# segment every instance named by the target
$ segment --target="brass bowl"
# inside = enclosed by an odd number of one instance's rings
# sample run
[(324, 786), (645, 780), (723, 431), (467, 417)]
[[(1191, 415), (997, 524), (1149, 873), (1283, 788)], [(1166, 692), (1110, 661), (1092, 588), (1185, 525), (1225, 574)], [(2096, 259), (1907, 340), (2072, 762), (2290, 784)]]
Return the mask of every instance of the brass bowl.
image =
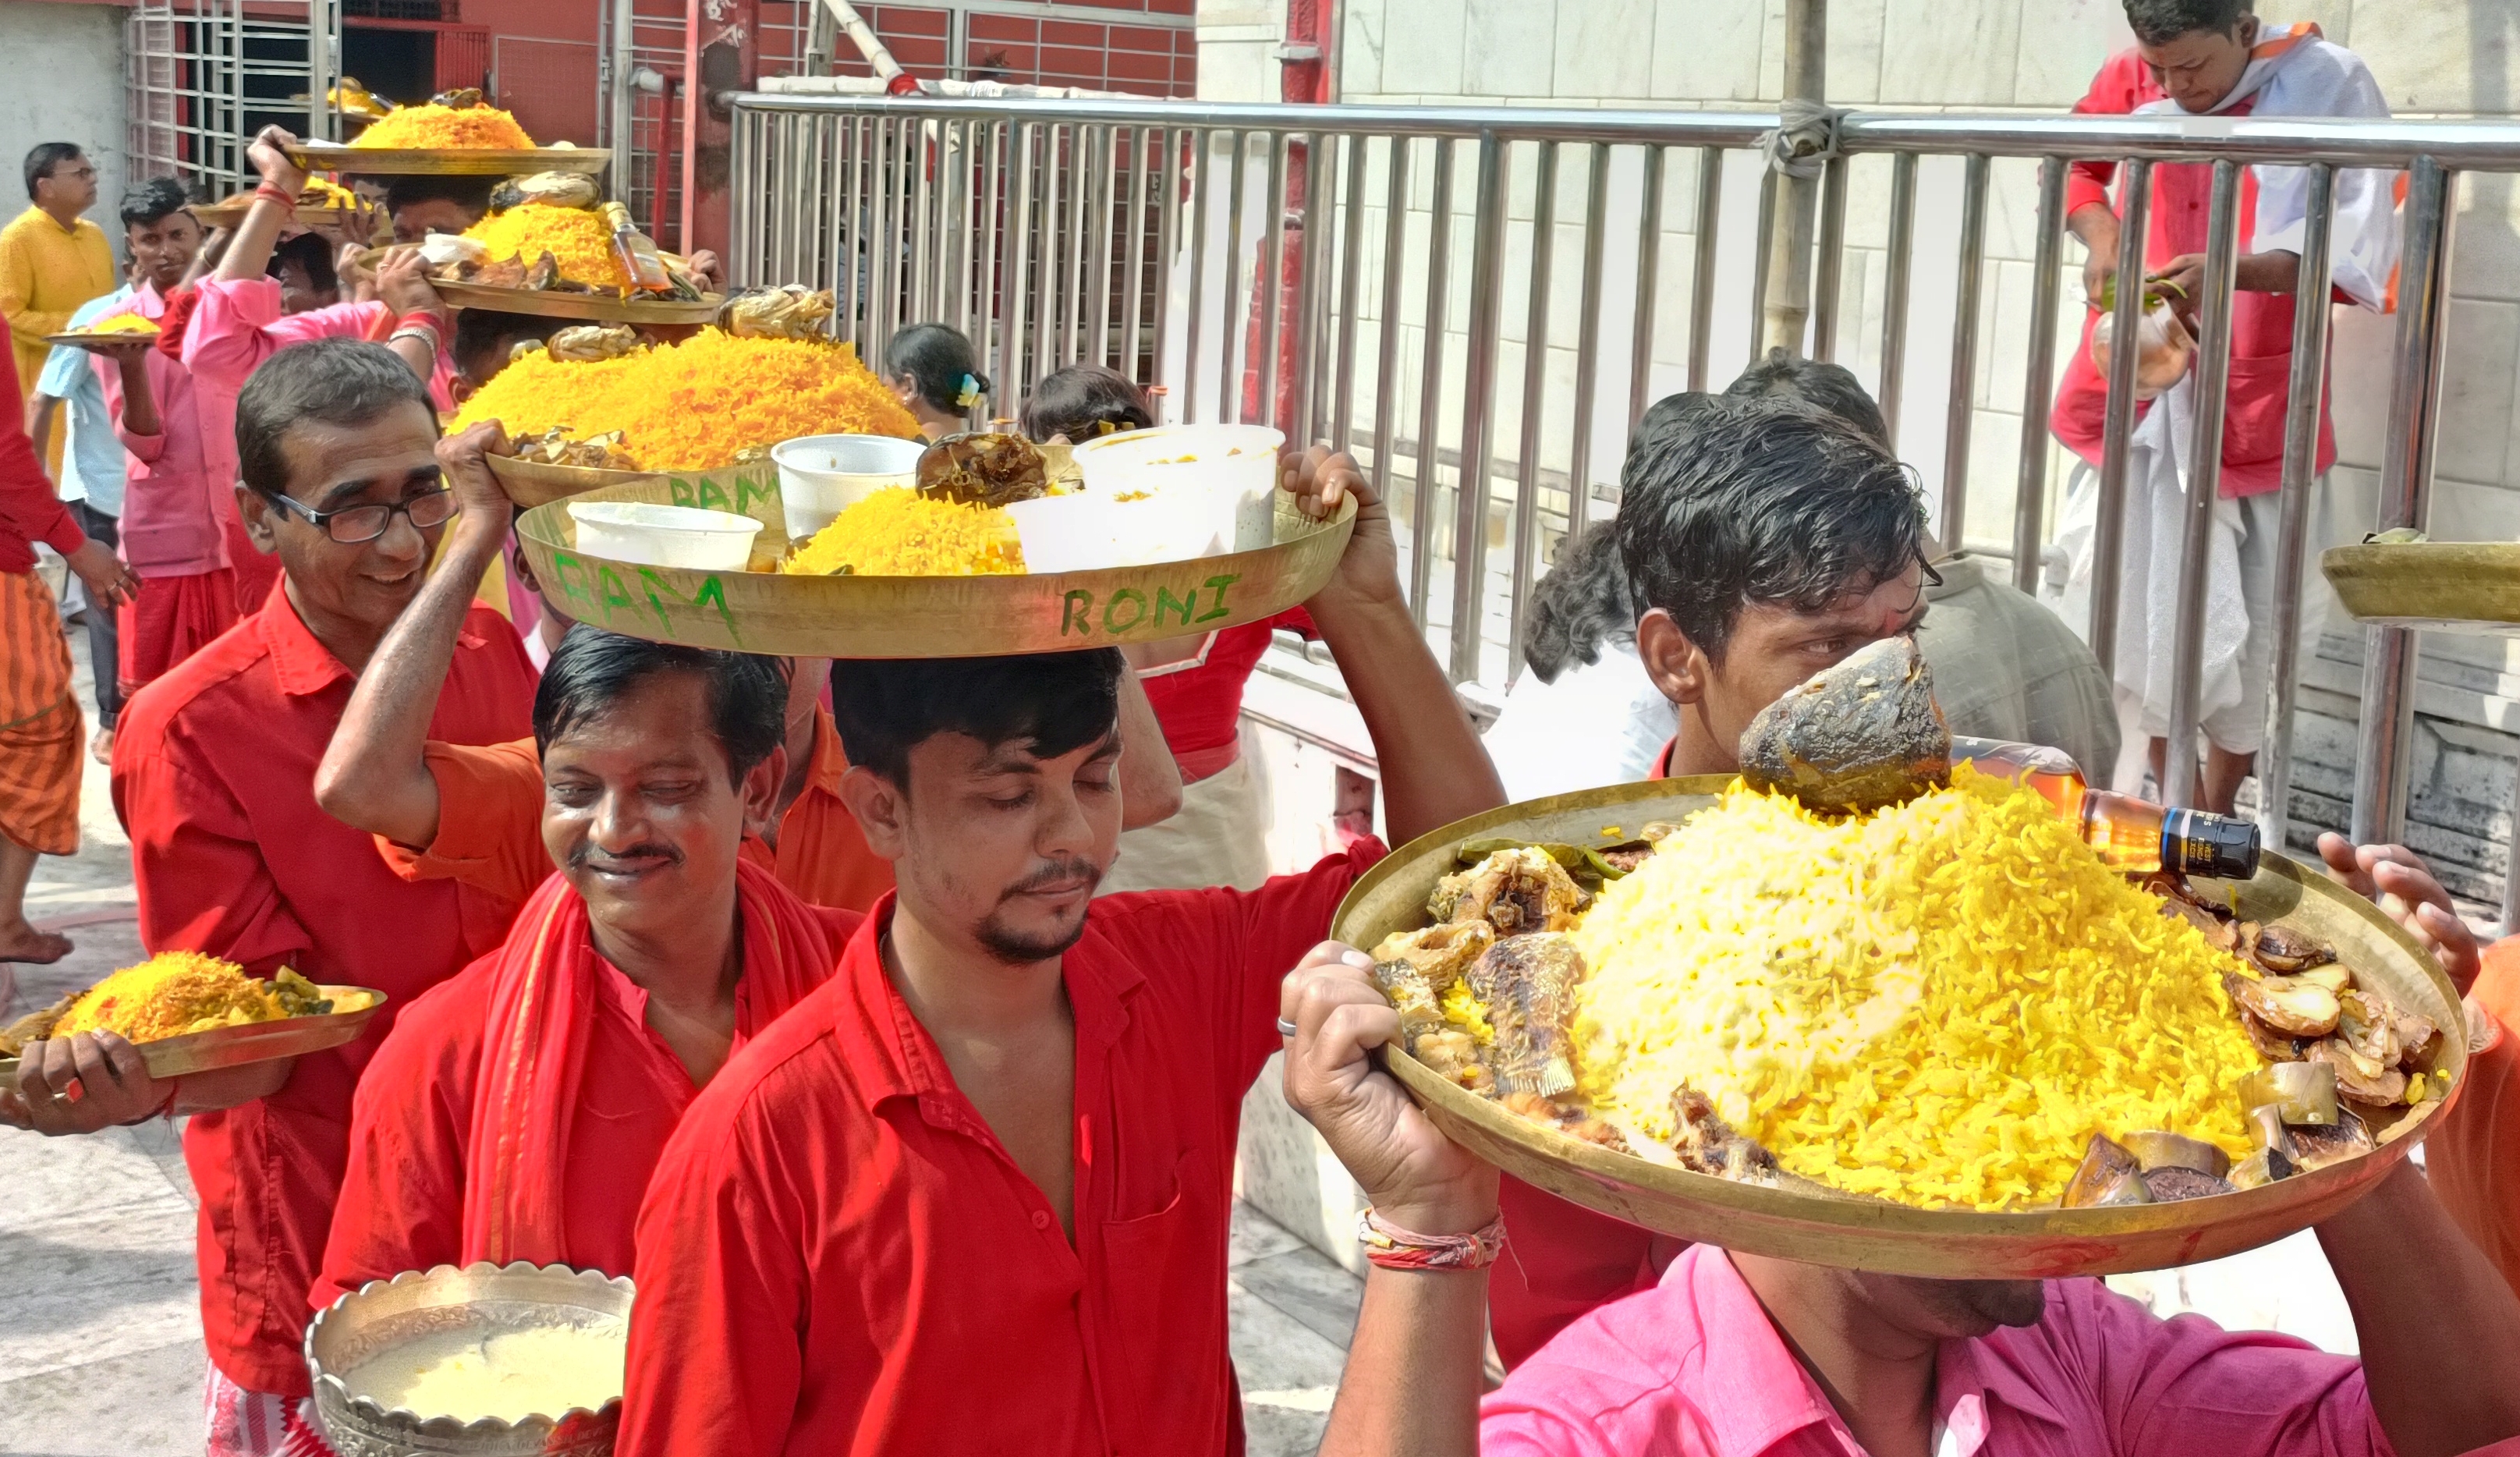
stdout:
[[(388, 998), (382, 990), (327, 983), (318, 987), (339, 1009), (320, 1015), (224, 1026), (134, 1044), (151, 1077), (161, 1080), (324, 1051), (355, 1040)], [(20, 1064), (17, 1058), (0, 1058), (0, 1085), (14, 1085)]]
[(582, 1407), (512, 1421), (490, 1418), (469, 1421), (387, 1406), (355, 1389), (359, 1369), (400, 1346), (447, 1333), (590, 1325), (628, 1319), (634, 1292), (631, 1280), (564, 1267), (483, 1263), (404, 1273), (339, 1298), (310, 1322), (302, 1343), (322, 1433), (339, 1457), (425, 1457), (428, 1454), (471, 1454), (474, 1457), (529, 1457), (533, 1454), (605, 1457), (612, 1451), (621, 1409), (618, 1393), (592, 1411)]
[(346, 175), (521, 175), (550, 171), (600, 174), (608, 167), (611, 152), (601, 148), (467, 149), (410, 149), (365, 148), (322, 142), (301, 142), (286, 151), (291, 160), (303, 170), (332, 172)]
[(575, 526), (564, 501), (537, 506), (519, 518), (516, 531), (547, 601), (575, 620), (656, 641), (759, 654), (830, 658), (972, 657), (1106, 647), (1224, 628), (1271, 616), (1309, 598), (1328, 580), (1354, 527), (1353, 499), (1330, 522), (1312, 522), (1281, 496), (1271, 546), (1181, 562), (1070, 573), (958, 576), (792, 575), (760, 569), (786, 556), (788, 546), (777, 468), (768, 462), (706, 473), (664, 473), (576, 495), (573, 500), (650, 502), (749, 515), (762, 522), (751, 571), (697, 571), (597, 558), (577, 550)]
[[(2232, 887), (2243, 917), (2300, 928), (2334, 944), (2342, 960), (2403, 1006), (2436, 1022), (2443, 1036), (2425, 1070), (2452, 1078), (2444, 1102), (2423, 1116), (2372, 1128), (2384, 1141), (2371, 1153), (2254, 1189), (2191, 1200), (2114, 1207), (1989, 1212), (1915, 1207), (1868, 1198), (1735, 1183), (1598, 1148), (1510, 1113), (1392, 1049), (1384, 1063), (1445, 1134), (1509, 1174), (1590, 1208), (1668, 1235), (1780, 1258), (1912, 1276), (1979, 1279), (2048, 1278), (2163, 1268), (2223, 1257), (2280, 1238), (2340, 1212), (2391, 1171), (2462, 1088), (2468, 1023), (2448, 978), (2400, 927), (2319, 872), (2269, 851), (2253, 881)], [(1507, 806), (1440, 829), (1400, 847), (1354, 885), (1332, 921), (1333, 937), (1369, 949), (1387, 933), (1424, 924), (1423, 903), (1464, 841), (1493, 837), (1598, 845), (1606, 827), (1678, 820), (1711, 803), (1729, 778), (1704, 776), (1615, 786)], [(2200, 889), (2221, 890), (2227, 883), (2200, 880)]]
[(2481, 542), (2411, 542), (2395, 544), (2367, 543), (2332, 548), (2321, 554), (2321, 569), (2350, 614), (2365, 623), (2503, 635), (2520, 635), (2520, 544)]

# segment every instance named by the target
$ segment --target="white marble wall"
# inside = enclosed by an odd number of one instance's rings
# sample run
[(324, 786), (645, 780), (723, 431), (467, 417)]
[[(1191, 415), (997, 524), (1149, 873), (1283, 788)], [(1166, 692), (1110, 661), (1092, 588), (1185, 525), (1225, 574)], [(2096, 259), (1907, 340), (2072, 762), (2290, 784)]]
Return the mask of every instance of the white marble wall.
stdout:
[(113, 210), (126, 182), (122, 23), (128, 11), (119, 5), (61, 4), (38, 0), (0, 0), (0, 162), (5, 162), (6, 184), (0, 184), (0, 218), (16, 215), (23, 206), (19, 168), (26, 152), (41, 141), (71, 141), (81, 146), (99, 170), (100, 204), (91, 215), (121, 250), (121, 232)]

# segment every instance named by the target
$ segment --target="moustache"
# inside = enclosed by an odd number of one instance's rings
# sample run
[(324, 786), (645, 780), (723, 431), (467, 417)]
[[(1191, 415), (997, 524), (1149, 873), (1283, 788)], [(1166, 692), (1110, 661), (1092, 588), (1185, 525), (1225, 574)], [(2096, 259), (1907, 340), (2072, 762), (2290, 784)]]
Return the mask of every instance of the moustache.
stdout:
[(592, 842), (582, 842), (570, 850), (566, 867), (572, 871), (586, 870), (599, 852), (606, 861), (614, 865), (641, 860), (660, 860), (670, 866), (679, 867), (686, 858), (678, 848), (661, 842), (642, 843), (621, 851), (600, 851)]
[(1001, 894), (1001, 903), (1019, 895), (1063, 884), (1081, 883), (1090, 891), (1102, 880), (1103, 872), (1088, 859), (1081, 857), (1063, 857), (1050, 862), (1006, 888)]

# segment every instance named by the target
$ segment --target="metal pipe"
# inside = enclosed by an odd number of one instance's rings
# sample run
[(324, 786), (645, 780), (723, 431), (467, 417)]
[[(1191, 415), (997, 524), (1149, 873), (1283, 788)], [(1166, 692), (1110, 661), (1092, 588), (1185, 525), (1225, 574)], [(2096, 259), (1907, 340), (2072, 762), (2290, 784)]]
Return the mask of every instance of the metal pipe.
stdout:
[[(2452, 176), (2432, 157), (2419, 157), (2410, 170), (2406, 203), (2390, 420), (2379, 496), (2378, 529), (2423, 528), (2428, 521), (2441, 388), (2442, 337), (2452, 251)], [(2412, 732), (2415, 637), (2408, 628), (2367, 628), (2351, 834), (2357, 844), (2400, 842), (2404, 835), (2409, 749)]]
[(1198, 422), (1199, 371), (1207, 266), (1209, 196), (1213, 163), (1210, 155), (1214, 134), (1202, 130), (1192, 132), (1192, 265), (1189, 283), (1187, 331), (1181, 407), (1185, 424)]
[(1006, 384), (1010, 398), (1020, 397), (1028, 381), (1053, 372), (1061, 361), (1061, 332), (1065, 324), (1059, 292), (1062, 238), (1073, 240), (1063, 226), (1061, 186), (1069, 166), (1062, 159), (1073, 155), (1073, 128), (1055, 125), (1045, 128), (1040, 159), (1041, 177), (1033, 318), (1033, 352), (1027, 368)]
[(1333, 391), (1331, 438), (1336, 451), (1352, 452), (1355, 418), (1355, 375), (1363, 255), (1367, 137), (1350, 133), (1345, 142), (1346, 195), (1338, 302), (1338, 341)]
[(867, 357), (880, 359), (897, 316), (896, 279), (898, 274), (899, 245), (894, 218), (899, 181), (891, 163), (896, 121), (878, 118), (874, 130), (874, 146), (870, 169), (874, 185), (874, 215), (871, 226), (872, 255), (867, 344)]
[[(2228, 399), (2242, 168), (2236, 161), (2215, 162), (2206, 257), (2202, 279), (2202, 327), (2193, 380), (2194, 411), (2178, 591), (2163, 802), (2175, 806), (2196, 805), (2204, 625), (2214, 517), (2219, 502), (2222, 454)], [(2134, 338), (2113, 341), (2113, 349), (2135, 354)]]
[[(1249, 139), (1246, 133), (1235, 133), (1230, 163), (1223, 336), (1222, 392), (1218, 419), (1226, 423), (1242, 423), (1242, 378), (1246, 364), (1243, 354), (1246, 313), (1242, 303), (1240, 276), (1245, 173)], [(1275, 134), (1263, 133), (1274, 150)]]
[(1147, 129), (1129, 131), (1128, 163), (1126, 173), (1130, 180), (1129, 236), (1122, 296), (1125, 312), (1121, 334), (1120, 372), (1134, 382), (1144, 378), (1140, 364), (1140, 347), (1145, 309), (1148, 201), (1149, 170), (1149, 146), (1156, 138)]
[(1282, 133), (1270, 136), (1267, 178), (1263, 197), (1267, 211), (1264, 257), (1254, 279), (1254, 302), (1260, 313), (1259, 323), (1256, 420), (1283, 431), (1287, 424), (1278, 409), (1281, 368), (1280, 349), (1284, 298), (1285, 178), (1291, 138)]
[[(1611, 155), (1609, 144), (1596, 142), (1591, 147), (1575, 384), (1569, 478), (1568, 536), (1579, 535), (1588, 522), (1591, 499), (1591, 455), (1596, 414), (1606, 219), (1607, 176)], [(1692, 305), (1693, 317), (1702, 315), (1702, 306)]]
[[(2312, 491), (2318, 478), (2318, 449), (2329, 340), (2334, 173), (2328, 166), (2309, 168), (2303, 245), (2296, 269), (2296, 304), (2272, 616), (2274, 623), (2266, 742), (2257, 770), (2261, 788), (2258, 818), (2263, 845), (2280, 850), (2288, 844), (2292, 740), (2299, 675), (2301, 603)], [(2506, 883), (2506, 903), (2520, 882)]]
[[(2115, 674), (2119, 598), (2122, 582), (2125, 515), (2136, 407), (2137, 347), (2112, 348), (2105, 407), (2103, 457), (2096, 488), (2096, 511), (2087, 641), (2103, 669)], [(2138, 280), (2137, 288), (2118, 287), (2111, 339), (2131, 343), (2138, 339), (2141, 315), (2151, 200), (2151, 161), (2137, 159), (2125, 163), (2120, 190), (2120, 247), (2116, 278)]]
[(1760, 178), (1760, 204), (1754, 238), (1753, 272), (1749, 302), (1749, 364), (1764, 358), (1763, 338), (1774, 250), (1773, 243), (1778, 227), (1778, 202), (1780, 178), (1772, 171), (1762, 171)]
[(868, 141), (865, 129), (870, 123), (854, 116), (844, 118), (848, 179), (843, 191), (840, 210), (845, 241), (840, 250), (839, 265), (845, 286), (839, 312), (839, 331), (853, 343), (862, 359), (867, 359), (865, 315), (871, 305), (865, 269), (872, 266), (873, 252), (866, 234), (870, 202), (866, 181)]
[(906, 216), (908, 287), (903, 291), (909, 322), (916, 323), (930, 317), (931, 275), (938, 268), (932, 246), (931, 203), (935, 190), (931, 184), (929, 145), (924, 123), (914, 119), (904, 125), (902, 135), (902, 162), (909, 175), (910, 208)]
[[(2038, 590), (2049, 456), (2048, 419), (2059, 303), (2065, 187), (2069, 165), (2064, 158), (2042, 159), (2039, 233), (2035, 250), (2032, 309), (2021, 424), (2021, 452), (2015, 503), (2013, 576), (2015, 588), (2034, 595)], [(2107, 768), (2090, 765), (2090, 772), (2106, 777)]]
[(1665, 157), (1662, 148), (1654, 147), (1644, 152), (1642, 185), (1641, 193), (1639, 256), (1637, 266), (1637, 298), (1631, 342), (1631, 375), (1627, 429), (1632, 433), (1649, 402), (1660, 240)]
[[(635, 52), (636, 0), (609, 0), (608, 123), (606, 142), (612, 150), (608, 180), (608, 196), (627, 202), (634, 191), (635, 84), (633, 79), (637, 67)], [(753, 176), (744, 161), (758, 162), (758, 137), (745, 144), (745, 128), (740, 124), (735, 128), (737, 150), (743, 158), (735, 160), (734, 175), (740, 178)], [(652, 216), (645, 220), (652, 235), (658, 229), (658, 221)], [(738, 207), (744, 206), (744, 190), (738, 190)]]
[(1966, 159), (1964, 193), (1945, 436), (1944, 479), (1938, 531), (1946, 544), (1963, 541), (1973, 422), (1979, 315), (1983, 292), (1986, 220), (1991, 163), (1987, 158), (1973, 156)]
[(1291, 442), (1309, 445), (1315, 438), (1317, 374), (1322, 352), (1321, 312), (1328, 295), (1322, 275), (1328, 253), (1327, 239), (1337, 165), (1335, 137), (1315, 131), (1306, 138), (1303, 236), (1298, 284), (1298, 336), (1295, 341), (1295, 366), (1288, 436)]
[(999, 373), (994, 382), (1002, 402), (1019, 397), (1029, 286), (1029, 250), (1033, 199), (1035, 136), (1048, 130), (1027, 121), (1011, 125), (1010, 166), (1015, 195), (1003, 228), (1006, 243), (1006, 266), (998, 287), (1003, 314)]
[[(1770, 165), (1766, 207), (1777, 214), (1775, 227), (1764, 227), (1759, 261), (1758, 312), (1752, 319), (1753, 360), (1763, 358), (1770, 348), (1780, 347), (1799, 354), (1803, 349), (1813, 284), (1813, 252), (1820, 178), (1793, 176)], [(1819, 105), (1824, 92), (1827, 0), (1786, 0), (1783, 17), (1784, 97), (1807, 104)]]
[[(730, 221), (728, 268), (735, 277), (750, 277), (757, 225), (755, 214), (756, 202), (766, 189), (743, 185), (734, 188)], [(738, 117), (732, 129), (730, 163), (735, 177), (749, 182), (760, 166), (758, 143), (754, 133), (762, 118), (746, 115)], [(628, 191), (616, 185), (612, 190), (612, 197), (626, 199)]]
[[(1167, 128), (1157, 131), (1159, 164), (1155, 167), (1154, 184), (1160, 188), (1153, 303), (1152, 353), (1154, 360), (1144, 377), (1150, 382), (1160, 377), (1162, 352), (1171, 317), (1171, 291), (1180, 244), (1181, 178), (1186, 173), (1185, 151), (1188, 133)], [(1139, 378), (1134, 361), (1131, 367), (1132, 378)], [(1203, 132), (1195, 145), (1204, 147)]]
[(1889, 443), (1895, 453), (1900, 435), (1919, 159), (1911, 154), (1894, 159), (1890, 212), (1886, 248), (1880, 376), (1875, 394), (1889, 433)]
[(1388, 505), (1392, 503), (1391, 470), (1394, 422), (1397, 406), (1397, 365), (1400, 326), (1399, 312), (1405, 249), (1411, 145), (1406, 138), (1393, 137), (1388, 145), (1385, 233), (1381, 289), (1378, 300), (1377, 363), (1372, 452), (1372, 481), (1378, 497)]
[(1839, 156), (1824, 163), (1812, 314), (1811, 358), (1821, 362), (1833, 362), (1835, 358), (1841, 296), (1848, 174), (1847, 159)]
[(1539, 142), (1534, 187), (1533, 227), (1524, 347), (1524, 369), (1517, 466), (1507, 673), (1508, 685), (1519, 675), (1535, 563), (1539, 518), (1539, 478), (1548, 355), (1558, 142)]
[(1412, 506), (1411, 562), (1411, 606), (1414, 622), (1422, 630), (1426, 626), (1433, 558), (1432, 541), (1441, 405), (1441, 381), (1448, 309), (1451, 199), (1453, 188), (1453, 138), (1438, 138), (1435, 147), (1421, 362), (1418, 460)]
[[(1719, 246), (1724, 152), (1709, 146), (1699, 153), (1688, 372), (1688, 388), (1694, 392), (1708, 389), (1710, 383), (1712, 326)], [(1631, 410), (1630, 430), (1636, 423), (1636, 411)]]
[(1105, 128), (1099, 136), (1090, 234), (1093, 242), (1092, 362), (1107, 366), (1110, 361), (1112, 328), (1114, 217), (1118, 197), (1121, 134), (1117, 128)]
[(1055, 298), (1058, 313), (1057, 353), (1051, 358), (1037, 363), (1035, 379), (1077, 360), (1083, 348), (1083, 315), (1086, 305), (1087, 254), (1090, 248), (1089, 208), (1090, 183), (1098, 168), (1095, 160), (1099, 132), (1093, 125), (1081, 123), (1069, 129), (1067, 163), (1067, 217), (1060, 244), (1063, 268), (1062, 286)]
[(1501, 345), (1501, 296), (1508, 197), (1506, 143), (1483, 138), (1478, 153), (1468, 327), (1465, 353), (1461, 457), (1455, 503), (1453, 618), (1451, 674), (1456, 683), (1478, 678), (1483, 632), (1481, 617), (1486, 557), (1497, 360)]
[[(998, 122), (983, 123), (978, 227), (974, 250), (977, 257), (973, 283), (973, 305), (978, 315), (978, 330), (974, 336), (979, 358), (997, 358), (1003, 333), (1002, 298), (998, 276), (998, 242), (1009, 215), (1002, 190), (1007, 148), (1012, 140), (1012, 128), (1005, 128), (1004, 138)], [(1012, 372), (1003, 372), (992, 382), (1002, 403), (1012, 381)]]

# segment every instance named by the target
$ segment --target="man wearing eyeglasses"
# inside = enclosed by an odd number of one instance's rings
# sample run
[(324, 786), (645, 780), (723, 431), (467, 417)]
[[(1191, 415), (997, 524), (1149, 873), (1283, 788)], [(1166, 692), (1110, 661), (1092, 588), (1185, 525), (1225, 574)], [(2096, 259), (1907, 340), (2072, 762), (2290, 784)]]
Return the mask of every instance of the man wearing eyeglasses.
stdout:
[[(198, 1252), (209, 1373), (207, 1449), (214, 1455), (275, 1451), (307, 1429), (307, 1377), (297, 1349), (310, 1289), (346, 1165), (353, 1087), (401, 1008), (501, 941), (516, 905), (452, 882), (405, 883), (388, 871), (365, 835), (327, 816), (313, 799), (315, 768), (382, 638), (420, 591), (427, 563), (454, 509), (434, 457), (437, 431), (426, 384), (383, 344), (327, 339), (281, 349), (251, 376), (237, 400), (241, 507), (247, 532), (282, 565), (282, 580), (258, 611), (133, 697), (114, 748), (113, 798), (132, 844), (142, 941), (152, 953), (184, 948), (229, 959), (263, 977), (286, 965), (316, 981), (377, 987), (389, 998), (364, 1036), (339, 1049), (239, 1072), (152, 1080), (130, 1044), (106, 1035), (32, 1043), (0, 1118), (48, 1133), (77, 1133), (164, 1114), (193, 1113), (183, 1143), (202, 1207)], [(487, 610), (474, 610), (462, 632), (428, 732), (452, 744), (490, 745), (530, 733), (533, 675), (513, 630)]]
[[(49, 352), (44, 337), (64, 332), (74, 309), (118, 286), (112, 247), (102, 229), (82, 216), (97, 204), (99, 192), (96, 168), (74, 143), (45, 142), (29, 150), (22, 170), (31, 206), (0, 230), (0, 315), (12, 333), (17, 377), (30, 390)], [(59, 474), (61, 437), (47, 430), (48, 438), (33, 442), (45, 457), (47, 470)]]

